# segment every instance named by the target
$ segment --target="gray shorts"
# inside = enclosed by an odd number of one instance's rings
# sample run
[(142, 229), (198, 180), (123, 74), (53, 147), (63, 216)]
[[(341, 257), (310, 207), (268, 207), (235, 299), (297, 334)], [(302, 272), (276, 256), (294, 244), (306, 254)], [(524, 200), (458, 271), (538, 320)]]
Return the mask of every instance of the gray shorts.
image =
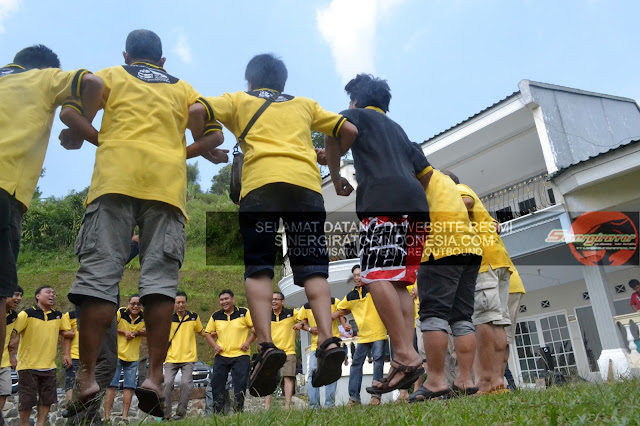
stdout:
[(179, 270), (183, 262), (186, 236), (185, 231), (185, 218), (177, 207), (159, 201), (145, 200), (118, 194), (107, 194), (96, 199), (87, 207), (75, 246), (75, 252), (80, 262), (80, 267), (69, 293), (69, 300), (78, 306), (86, 295), (118, 304), (119, 284), (122, 278), (124, 267), (129, 259), (132, 233), (137, 224), (140, 229), (140, 269), (139, 292), (142, 301), (148, 295), (159, 294), (174, 298), (178, 283)]
[(11, 367), (4, 367), (0, 369), (0, 396), (11, 396), (12, 392)]
[(488, 324), (507, 326), (511, 324), (509, 315), (508, 302), (510, 275), (509, 269), (505, 267), (494, 269), (489, 266), (489, 270), (478, 274), (475, 291), (474, 304), (473, 325)]
[(286, 356), (286, 360), (284, 365), (280, 369), (279, 373), (281, 377), (295, 377), (296, 375), (297, 358), (295, 354), (291, 354)]

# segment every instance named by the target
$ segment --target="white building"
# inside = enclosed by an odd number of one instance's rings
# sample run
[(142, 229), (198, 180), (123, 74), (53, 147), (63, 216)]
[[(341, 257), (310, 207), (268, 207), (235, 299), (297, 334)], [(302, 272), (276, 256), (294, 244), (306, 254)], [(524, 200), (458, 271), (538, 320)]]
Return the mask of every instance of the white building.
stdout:
[[(611, 365), (615, 374), (625, 374), (638, 365), (624, 330), (616, 325), (615, 316), (630, 313), (628, 281), (633, 278), (640, 279), (640, 266), (584, 266), (577, 262), (566, 243), (544, 241), (553, 229), (571, 230), (571, 221), (584, 212), (597, 211), (636, 212), (629, 216), (637, 223), (640, 201), (640, 109), (634, 100), (530, 81), (522, 79), (516, 92), (424, 142), (423, 150), (435, 168), (451, 170), (478, 193), (487, 208), (503, 225), (503, 240), (522, 277), (527, 293), (521, 301), (516, 340), (510, 361), (512, 373), (525, 384), (534, 383), (543, 373), (543, 364), (536, 351), (542, 346), (552, 346), (557, 367), (564, 372), (592, 378), (606, 377)], [(346, 259), (331, 262), (329, 280), (333, 296), (341, 298), (352, 288), (350, 269), (358, 259)], [(328, 218), (339, 214), (355, 219), (355, 196), (337, 198), (330, 180), (324, 179), (323, 190)], [(293, 285), (291, 276), (285, 276), (279, 284), (290, 305), (296, 306), (306, 302), (303, 290)], [(354, 182), (352, 165), (344, 164), (342, 174)]]

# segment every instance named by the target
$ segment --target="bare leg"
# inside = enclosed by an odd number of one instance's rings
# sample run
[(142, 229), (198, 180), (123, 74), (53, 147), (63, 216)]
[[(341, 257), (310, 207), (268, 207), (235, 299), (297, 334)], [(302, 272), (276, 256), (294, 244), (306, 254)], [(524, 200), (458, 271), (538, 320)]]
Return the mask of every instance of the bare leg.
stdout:
[(31, 412), (31, 410), (20, 410), (19, 413), (20, 421), (20, 425), (23, 426), (30, 426), (30, 422), (29, 420)]
[(291, 402), (293, 394), (294, 388), (294, 378), (292, 377), (284, 377), (284, 383), (285, 405), (285, 410), (290, 410)]
[(462, 389), (470, 387), (473, 387), (473, 382), (471, 376), (471, 372), (474, 360), (476, 349), (476, 338), (474, 332), (466, 335), (454, 337), (455, 353), (456, 351), (458, 366), (458, 373), (454, 383), (457, 387)]
[(65, 401), (69, 401), (71, 399), (72, 395), (72, 391), (73, 391), (72, 389), (68, 389), (65, 393)]
[(50, 406), (40, 405), (37, 408), (37, 419), (36, 426), (44, 426), (48, 415), (50, 410)]
[(115, 397), (116, 389), (115, 387), (109, 387), (106, 389), (105, 398), (105, 405), (104, 410), (105, 420), (109, 420), (110, 416), (110, 414), (114, 401)]
[(426, 349), (427, 367), (427, 379), (423, 385), (429, 390), (435, 392), (441, 391), (448, 388), (444, 372), (445, 364), (445, 360), (448, 344), (448, 333), (441, 331), (423, 331), (424, 344)]
[(265, 410), (269, 410), (272, 400), (272, 394), (265, 397)]
[(163, 396), (163, 364), (166, 356), (174, 307), (174, 300), (164, 295), (151, 294), (143, 297), (144, 315), (149, 357), (149, 367), (146, 378), (140, 387), (154, 391), (159, 396)]
[(7, 396), (0, 396), (0, 413), (4, 408), (4, 406), (6, 402)]
[(114, 318), (116, 311), (116, 304), (104, 300), (91, 297), (86, 297), (83, 302), (80, 310), (79, 323), (88, 325), (91, 332), (82, 333), (79, 342), (79, 348), (80, 362), (76, 378), (76, 385), (75, 398), (86, 403), (86, 399), (99, 391), (99, 386), (95, 379), (95, 367), (99, 351), (106, 332)]
[(490, 324), (481, 324), (476, 326), (477, 340), (477, 349), (475, 359), (473, 366), (477, 385), (480, 391), (487, 392), (491, 390), (494, 371), (495, 359), (496, 355), (495, 350), (496, 347), (495, 342), (496, 335), (495, 326)]
[(126, 388), (124, 389), (123, 402), (123, 419), (127, 419), (131, 404), (133, 395), (134, 393), (134, 389)]
[(271, 333), (271, 320), (272, 310), (271, 301), (273, 294), (272, 280), (265, 274), (260, 276), (250, 277), (245, 280), (246, 295), (249, 308), (256, 333), (257, 339), (259, 343), (268, 342), (272, 342)]
[(328, 281), (323, 277), (315, 276), (305, 280), (305, 292), (310, 304), (314, 316), (316, 320), (318, 331), (318, 347), (326, 340), (332, 337), (331, 298)]
[(492, 384), (493, 389), (504, 385), (504, 377), (506, 365), (505, 359), (508, 359), (508, 347), (505, 327), (501, 326), (495, 326), (495, 346), (494, 369)]

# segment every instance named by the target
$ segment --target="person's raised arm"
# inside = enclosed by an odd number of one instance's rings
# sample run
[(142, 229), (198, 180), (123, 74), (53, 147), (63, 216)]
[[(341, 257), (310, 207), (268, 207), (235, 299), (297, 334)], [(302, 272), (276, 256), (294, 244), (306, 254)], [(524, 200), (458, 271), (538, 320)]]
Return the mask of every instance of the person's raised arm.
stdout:
[(104, 84), (101, 78), (93, 74), (86, 73), (82, 76), (81, 83), (81, 105), (71, 101), (65, 102), (62, 107), (60, 114), (60, 119), (69, 128), (63, 130), (60, 135), (61, 145), (67, 149), (79, 149), (85, 139), (97, 147), (98, 143), (98, 132), (91, 123), (101, 105)]
[(216, 156), (206, 156), (204, 155), (215, 149), (223, 143), (224, 139), (221, 125), (213, 120), (207, 121), (208, 115), (206, 108), (200, 103), (197, 102), (189, 108), (189, 121), (188, 126), (193, 136), (194, 142), (187, 147), (187, 159), (193, 158), (201, 155), (210, 161), (215, 162), (211, 160)]

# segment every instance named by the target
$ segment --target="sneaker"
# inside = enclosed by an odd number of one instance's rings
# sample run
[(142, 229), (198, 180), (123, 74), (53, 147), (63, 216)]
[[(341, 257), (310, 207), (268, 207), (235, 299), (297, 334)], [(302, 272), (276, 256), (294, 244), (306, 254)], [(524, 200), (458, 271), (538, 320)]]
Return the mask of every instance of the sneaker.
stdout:
[(381, 404), (381, 401), (379, 397), (373, 396), (370, 399), (369, 405), (373, 406), (377, 406)]
[(350, 399), (349, 400), (346, 405), (348, 407), (352, 407), (360, 405), (361, 403), (357, 401)]

